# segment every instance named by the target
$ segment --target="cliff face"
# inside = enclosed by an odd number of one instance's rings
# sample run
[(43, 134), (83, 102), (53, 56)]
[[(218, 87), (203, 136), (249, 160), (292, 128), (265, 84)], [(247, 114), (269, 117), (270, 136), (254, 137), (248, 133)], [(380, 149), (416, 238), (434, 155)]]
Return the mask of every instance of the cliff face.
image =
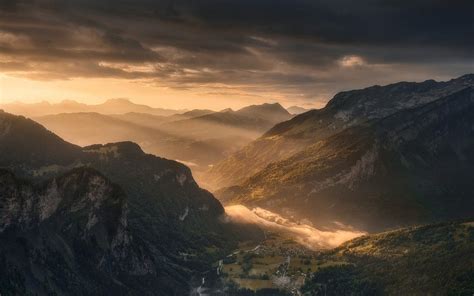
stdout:
[[(150, 255), (142, 244), (136, 241), (129, 227), (128, 208), (125, 195), (121, 189), (95, 170), (83, 168), (74, 170), (40, 184), (35, 185), (17, 178), (10, 171), (0, 170), (0, 238), (1, 242), (0, 247), (0, 289), (2, 293), (25, 294), (32, 292), (41, 295), (54, 293), (61, 294), (107, 294), (112, 292), (124, 294), (131, 289), (141, 290), (140, 286), (147, 284), (146, 278), (156, 275), (158, 269), (157, 262), (153, 262)], [(155, 287), (160, 287), (158, 282)], [(165, 269), (170, 267), (159, 267)]]
[[(206, 261), (219, 254), (210, 254), (204, 251), (208, 248), (215, 248), (222, 251), (235, 243), (231, 226), (223, 222), (224, 209), (220, 203), (208, 192), (200, 188), (194, 180), (189, 168), (177, 162), (145, 154), (141, 150), (136, 144), (127, 142), (104, 145), (100, 145), (85, 147), (83, 162), (99, 170), (121, 186), (127, 194), (129, 199), (131, 221), (130, 226), (153, 248), (179, 262), (186, 258), (179, 254), (192, 254), (192, 258)], [(163, 245), (163, 239), (168, 242)]]

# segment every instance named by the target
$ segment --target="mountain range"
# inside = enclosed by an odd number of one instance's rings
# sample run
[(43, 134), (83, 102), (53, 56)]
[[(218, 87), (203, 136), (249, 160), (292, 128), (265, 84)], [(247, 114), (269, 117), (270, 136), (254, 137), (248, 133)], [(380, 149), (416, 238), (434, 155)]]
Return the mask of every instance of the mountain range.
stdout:
[(134, 103), (128, 99), (117, 98), (107, 100), (103, 103), (93, 105), (81, 103), (73, 100), (64, 100), (58, 103), (51, 103), (47, 101), (43, 101), (38, 103), (29, 103), (15, 102), (1, 105), (0, 108), (7, 112), (28, 117), (36, 117), (54, 114), (64, 113), (93, 112), (104, 114), (120, 114), (132, 112), (151, 114), (161, 116), (169, 116), (189, 111), (187, 110), (176, 110), (159, 108), (155, 108), (145, 105)]
[(265, 104), (246, 107), (237, 111), (227, 110), (216, 112), (208, 110), (195, 110), (166, 117), (143, 113), (103, 114), (86, 112), (78, 113), (62, 113), (33, 118), (55, 133), (72, 143), (83, 146), (99, 143), (106, 143), (124, 141), (132, 141), (138, 143), (146, 152), (181, 161), (191, 166), (196, 176), (241, 147), (255, 139), (277, 123), (292, 117), (280, 104)]
[(163, 125), (161, 128), (173, 134), (186, 134), (204, 138), (211, 138), (218, 134), (230, 133), (234, 130), (240, 131), (241, 134), (248, 134), (248, 138), (255, 138), (262, 134), (272, 127), (276, 124), (291, 118), (291, 114), (278, 103), (270, 104), (266, 104), (259, 105), (251, 105), (235, 111), (228, 109), (183, 120), (169, 122)]
[(127, 142), (81, 147), (70, 144), (33, 121), (22, 117), (0, 112), (0, 179), (2, 192), (0, 202), (0, 238), (2, 242), (0, 250), (1, 270), (0, 288), (2, 292), (52, 294), (104, 294), (115, 291), (120, 294), (137, 293), (159, 295), (187, 294), (189, 290), (190, 279), (196, 272), (207, 270), (211, 263), (237, 245), (238, 236), (259, 235), (258, 231), (226, 222), (223, 207), (210, 193), (199, 188), (187, 167), (177, 162), (145, 154), (137, 144)]

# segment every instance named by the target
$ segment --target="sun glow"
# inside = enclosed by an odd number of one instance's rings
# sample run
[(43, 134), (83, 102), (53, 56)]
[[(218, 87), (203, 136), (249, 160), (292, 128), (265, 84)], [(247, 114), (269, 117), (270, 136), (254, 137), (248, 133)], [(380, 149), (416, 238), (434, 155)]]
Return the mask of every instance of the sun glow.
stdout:
[(238, 108), (255, 103), (255, 99), (237, 94), (231, 98), (223, 98), (221, 94), (213, 93), (209, 88), (203, 96), (203, 90), (179, 90), (157, 85), (145, 80), (135, 80), (104, 78), (78, 78), (63, 80), (34, 80), (18, 76), (12, 76), (0, 73), (0, 104), (9, 103), (15, 101), (30, 103), (43, 101), (58, 102), (65, 100), (75, 100), (89, 104), (101, 103), (110, 98), (129, 98), (136, 103), (146, 104), (155, 107), (178, 109), (204, 108), (216, 110), (221, 110), (227, 108)]

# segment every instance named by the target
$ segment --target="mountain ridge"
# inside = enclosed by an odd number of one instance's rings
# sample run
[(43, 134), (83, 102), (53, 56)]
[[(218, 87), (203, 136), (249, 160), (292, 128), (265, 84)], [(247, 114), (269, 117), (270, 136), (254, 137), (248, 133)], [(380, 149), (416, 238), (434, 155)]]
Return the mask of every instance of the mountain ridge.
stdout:
[(474, 86), (473, 74), (462, 76), (446, 82), (427, 81), (420, 83), (403, 82), (382, 86), (375, 86), (359, 90), (338, 93), (323, 109), (312, 110), (296, 116), (290, 120), (277, 124), (258, 139), (250, 143), (214, 166), (203, 177), (210, 180), (210, 188), (214, 190), (239, 184), (252, 175), (257, 173), (271, 163), (285, 159), (322, 139), (329, 137), (344, 129), (371, 119), (383, 118), (400, 110), (413, 108), (456, 92), (466, 87)]

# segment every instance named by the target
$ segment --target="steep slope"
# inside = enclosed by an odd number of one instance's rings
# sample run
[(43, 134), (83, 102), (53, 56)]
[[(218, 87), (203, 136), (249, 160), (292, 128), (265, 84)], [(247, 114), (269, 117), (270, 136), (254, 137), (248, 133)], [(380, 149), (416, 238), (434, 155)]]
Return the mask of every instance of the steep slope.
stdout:
[(273, 163), (238, 186), (225, 190), (218, 195), (229, 203), (238, 203), (272, 209), (276, 211), (310, 219), (319, 224), (329, 224), (334, 220), (369, 231), (380, 230), (397, 226), (474, 216), (474, 195), (472, 171), (474, 167), (474, 117), (474, 92), (472, 88), (466, 88), (454, 94), (417, 108), (398, 112), (381, 120), (374, 120), (345, 130), (321, 141), (285, 160)]
[[(218, 201), (208, 192), (199, 188), (192, 176), (189, 168), (177, 162), (145, 154), (136, 144), (129, 142), (84, 147), (85, 156), (83, 161), (103, 172), (113, 181), (121, 185), (130, 198), (130, 204), (131, 228), (136, 224), (136, 228), (151, 245), (159, 246), (164, 253), (178, 251), (196, 256), (202, 251), (203, 246), (218, 245), (225, 247), (225, 239), (230, 231), (226, 225), (219, 222), (220, 217), (224, 214), (224, 210)], [(173, 238), (173, 247), (160, 245), (161, 239), (166, 238)], [(212, 255), (205, 252), (201, 256), (208, 256)], [(160, 236), (155, 235), (160, 232)]]
[(325, 108), (304, 113), (288, 121), (278, 124), (260, 138), (248, 145), (213, 167), (204, 177), (208, 180), (210, 187), (214, 189), (236, 185), (264, 168), (269, 164), (289, 157), (322, 139), (329, 137), (347, 128), (369, 120), (384, 118), (401, 110), (413, 108), (436, 100), (458, 91), (468, 86), (474, 86), (474, 75), (470, 74), (445, 82), (438, 82), (431, 80), (420, 83), (402, 82), (385, 86), (375, 86), (364, 89), (339, 93), (331, 100)]
[(335, 295), (339, 296), (350, 295), (472, 295), (474, 291), (474, 222), (459, 222), (458, 223), (440, 224), (404, 229), (362, 237), (348, 242), (332, 251), (323, 253), (318, 258), (324, 267), (320, 269), (307, 280), (302, 294), (309, 296), (324, 295)]
[[(140, 247), (146, 249), (146, 257), (140, 259), (147, 264), (148, 260), (158, 269), (150, 281), (162, 282), (165, 289), (154, 291), (152, 283), (146, 283), (143, 287), (145, 294), (171, 295), (175, 293), (182, 295), (184, 290), (189, 288), (187, 284), (192, 271), (197, 272), (208, 269), (210, 263), (235, 246), (240, 228), (223, 220), (224, 210), (219, 202), (208, 192), (199, 188), (187, 167), (177, 162), (146, 154), (136, 144), (129, 142), (90, 146), (81, 149), (68, 144), (39, 125), (22, 117), (14, 116), (5, 113), (0, 116), (2, 120), (2, 126), (9, 126), (11, 131), (15, 131), (22, 127), (30, 132), (25, 134), (3, 133), (0, 143), (14, 143), (25, 150), (21, 155), (2, 155), (0, 166), (9, 168), (22, 178), (32, 179), (35, 183), (51, 179), (76, 167), (87, 167), (99, 170), (106, 178), (119, 185), (125, 194), (129, 210), (127, 223), (129, 230)], [(32, 139), (39, 139), (40, 144), (43, 137), (53, 137), (45, 149), (51, 152), (47, 161), (32, 161), (31, 155), (35, 156), (38, 149)], [(2, 213), (7, 213), (12, 209), (3, 207)], [(82, 190), (83, 185), (72, 186), (78, 190)], [(65, 145), (72, 150), (61, 151)]]

